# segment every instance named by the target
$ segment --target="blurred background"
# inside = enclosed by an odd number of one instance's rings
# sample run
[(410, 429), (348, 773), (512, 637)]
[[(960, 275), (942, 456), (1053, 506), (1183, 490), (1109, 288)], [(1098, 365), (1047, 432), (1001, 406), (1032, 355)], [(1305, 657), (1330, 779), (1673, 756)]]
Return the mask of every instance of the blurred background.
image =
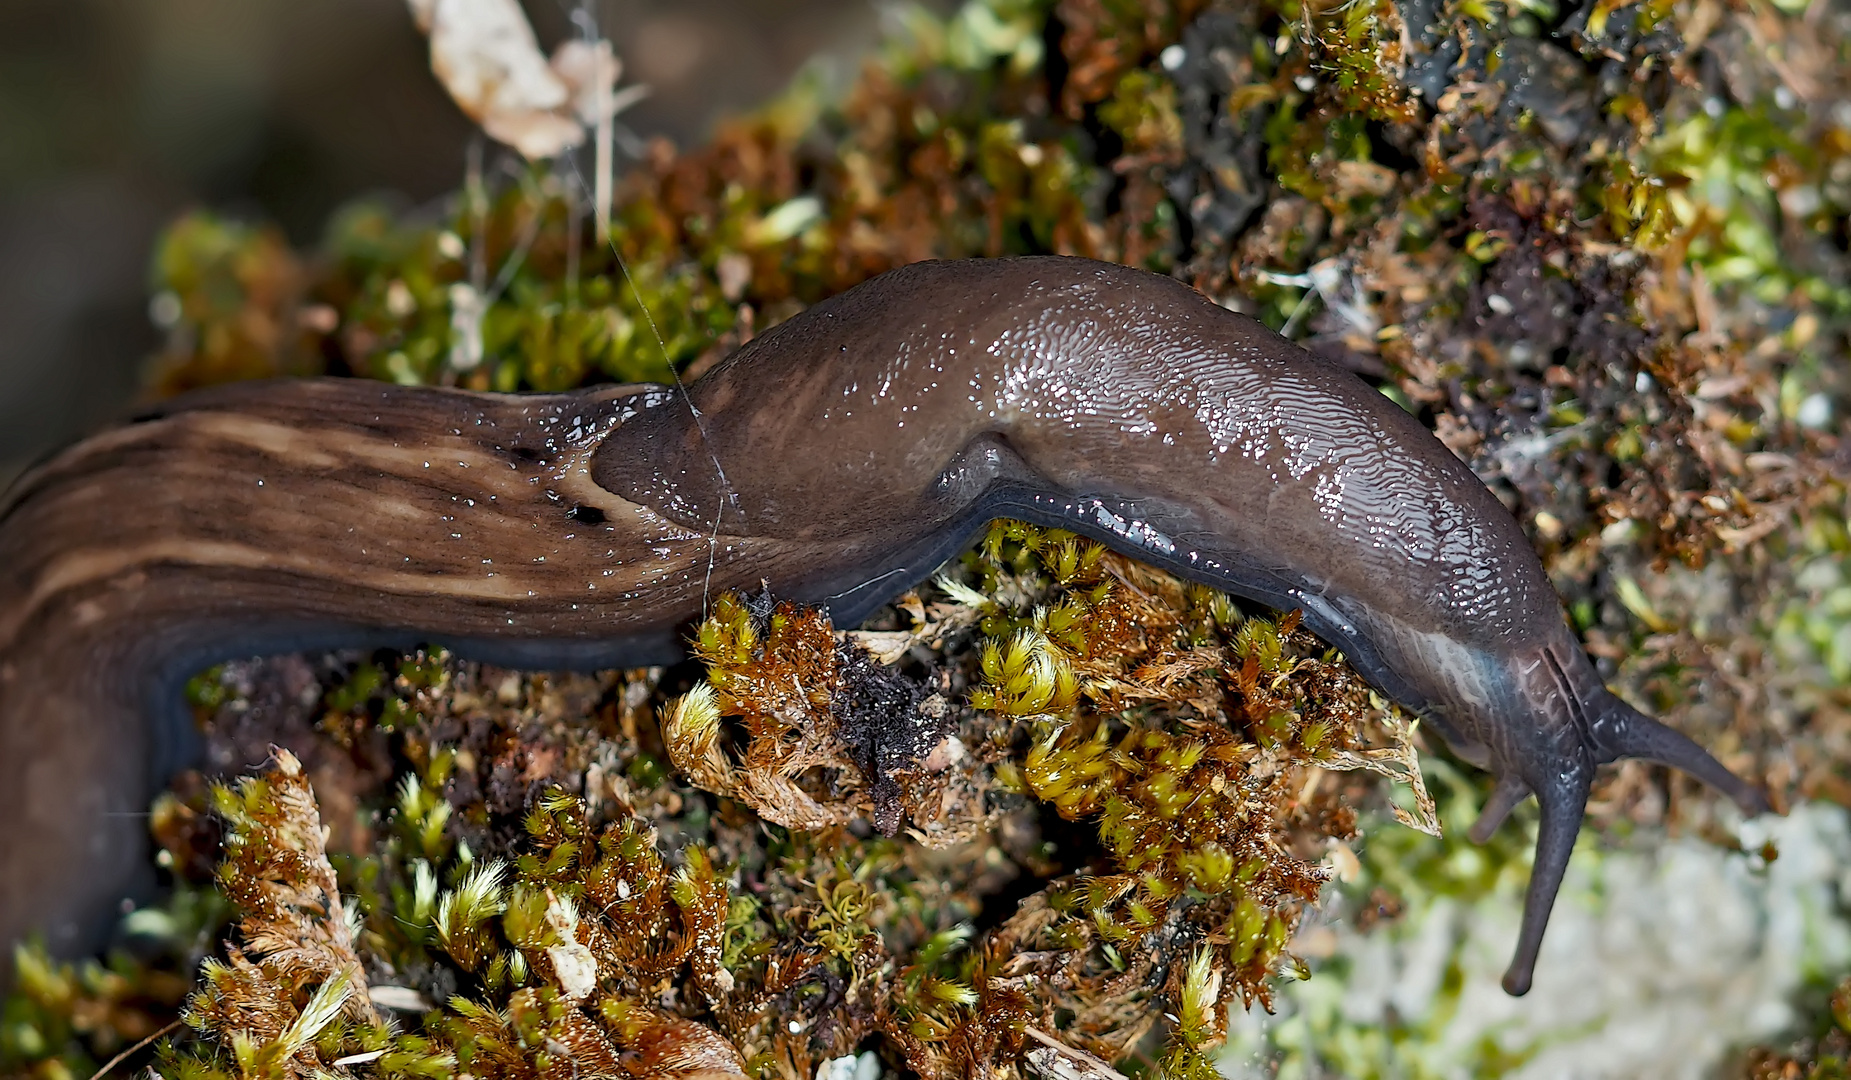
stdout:
[[(472, 128), (429, 73), (425, 43), (402, 0), (7, 0), (0, 4), (0, 482), (46, 451), (121, 413), (157, 338), (146, 311), (150, 250), (161, 226), (191, 205), (277, 222), (296, 245), (313, 244), (330, 209), (358, 195), (387, 192), (419, 204), (459, 187)], [(575, 33), (573, 13), (588, 8), (624, 59), (625, 81), (649, 84), (652, 95), (621, 118), (640, 137), (664, 135), (684, 147), (700, 139), (716, 117), (766, 99), (812, 59), (846, 77), (879, 32), (877, 0), (524, 0), (544, 50)]]

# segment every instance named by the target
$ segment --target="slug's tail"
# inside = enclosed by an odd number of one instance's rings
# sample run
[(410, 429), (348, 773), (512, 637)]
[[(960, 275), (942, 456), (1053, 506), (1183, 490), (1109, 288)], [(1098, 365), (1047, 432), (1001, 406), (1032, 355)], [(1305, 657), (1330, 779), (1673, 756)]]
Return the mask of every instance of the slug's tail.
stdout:
[(1770, 811), (1768, 799), (1761, 789), (1735, 775), (1692, 740), (1633, 708), (1611, 693), (1603, 691), (1595, 709), (1595, 738), (1602, 763), (1624, 757), (1640, 758), (1678, 769), (1702, 781), (1732, 799), (1746, 816), (1752, 817)]

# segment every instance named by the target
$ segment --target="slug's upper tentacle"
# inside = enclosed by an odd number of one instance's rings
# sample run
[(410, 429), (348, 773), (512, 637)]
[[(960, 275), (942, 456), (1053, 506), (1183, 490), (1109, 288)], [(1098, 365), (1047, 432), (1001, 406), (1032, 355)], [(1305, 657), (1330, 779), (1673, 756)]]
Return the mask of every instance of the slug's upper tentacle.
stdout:
[(1765, 792), (1731, 773), (1692, 740), (1633, 708), (1618, 697), (1604, 691), (1598, 699), (1598, 717), (1592, 740), (1598, 748), (1598, 760), (1603, 763), (1624, 758), (1640, 758), (1684, 771), (1727, 795), (1749, 816), (1768, 812), (1770, 808)]
[(141, 806), (167, 763), (147, 716), (174, 708), (176, 678), (222, 656), (357, 642), (442, 641), (468, 654), (531, 666), (629, 665), (664, 660), (710, 590), (770, 585), (849, 624), (927, 575), (998, 515), (1068, 527), (1186, 577), (1281, 608), (1295, 608), (1385, 693), (1426, 717), (1463, 757), (1499, 775), (1488, 826), (1533, 790), (1545, 821), (1510, 990), (1525, 989), (1596, 762), (1637, 751), (1691, 770), (1751, 806), (1751, 791), (1696, 748), (1619, 714), (1564, 622), (1558, 599), (1516, 523), (1472, 473), (1414, 419), (1358, 380), (1168, 278), (1087, 260), (1046, 258), (916, 264), (820, 304), (754, 341), (693, 386), (689, 403), (655, 387), (518, 398), (329, 381), (232, 388), (197, 397), (74, 448), (19, 484), (0, 513), (0, 814), (29, 826), (0, 832), (0, 937), (43, 925), (72, 940), (129, 886)]

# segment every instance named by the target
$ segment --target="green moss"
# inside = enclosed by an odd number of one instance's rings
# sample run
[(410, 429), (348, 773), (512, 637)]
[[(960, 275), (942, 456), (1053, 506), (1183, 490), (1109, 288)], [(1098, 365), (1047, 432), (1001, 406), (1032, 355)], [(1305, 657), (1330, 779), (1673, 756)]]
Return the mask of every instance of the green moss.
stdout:
[[(1360, 715), (1338, 686), (1324, 686), (1325, 698), (1288, 678), (1316, 666), (1293, 635), (1297, 619), (1244, 618), (1226, 597), (1201, 588), (1148, 591), (1100, 546), (1063, 532), (1006, 522), (995, 525), (972, 561), (987, 593), (1034, 598), (1031, 604), (997, 604), (982, 624), (991, 637), (980, 650), (982, 682), (972, 693), (972, 706), (1028, 722), (1027, 753), (1006, 763), (1009, 781), (1072, 820), (1093, 820), (1115, 870), (1076, 893), (1067, 917), (1084, 922), (1103, 948), (1132, 946), (1154, 930), (1179, 898), (1209, 899), (1230, 946), (1192, 978), (1263, 999), (1302, 903), (1315, 896), (1319, 875), (1277, 847), (1284, 789), (1261, 776), (1276, 776), (1270, 754), (1298, 764), (1325, 760), (1325, 750), (1357, 740)], [(1232, 717), (1201, 716), (1202, 689), (1189, 681), (1192, 660), (1197, 674), (1220, 670), (1237, 707)], [(1196, 1060), (1181, 1050), (1165, 1067), (1190, 1071)], [(1257, 754), (1268, 755), (1268, 770), (1253, 770)], [(1185, 1026), (1180, 1046), (1194, 1046)]]
[[(506, 184), (474, 180), (437, 220), (401, 218), (378, 203), (360, 202), (334, 215), (318, 252), (298, 256), (273, 232), (198, 214), (173, 225), (157, 259), (156, 279), (173, 321), (164, 362), (169, 387), (328, 369), (405, 383), (459, 382), (484, 389), (567, 389), (594, 379), (663, 382), (738, 328), (743, 311), (813, 300), (917, 255), (1099, 250), (1088, 227), (1102, 173), (1077, 152), (1085, 137), (1075, 124), (1030, 137), (1020, 120), (993, 106), (1036, 92), (1047, 5), (1000, 0), (968, 4), (946, 21), (910, 10), (881, 70), (845, 101), (825, 104), (806, 83), (755, 116), (725, 129), (704, 155), (652, 160), (626, 182), (613, 216), (613, 244), (585, 237), (587, 216), (576, 178), (533, 167)], [(820, 157), (807, 148), (828, 132), (837, 145)], [(949, 101), (935, 97), (945, 75), (958, 81)], [(813, 192), (795, 184), (815, 172)]]
[[(1701, 110), (1670, 126), (1647, 147), (1652, 179), (1634, 186), (1631, 200), (1644, 208), (1632, 214), (1649, 230), (1643, 241), (1665, 243), (1674, 221), (1690, 260), (1720, 286), (1745, 288), (1758, 301), (1777, 304), (1788, 301), (1796, 292), (1839, 313), (1851, 312), (1851, 285), (1801, 271), (1784, 252), (1780, 233), (1783, 215), (1776, 185), (1810, 191), (1811, 210), (1788, 224), (1807, 232), (1824, 233), (1851, 208), (1834, 204), (1821, 192), (1824, 162), (1820, 149), (1800, 136), (1806, 124), (1799, 114), (1762, 101), (1728, 107), (1715, 117)], [(1643, 195), (1639, 191), (1653, 184), (1661, 186)]]
[(1785, 664), (1797, 669), (1822, 668), (1829, 683), (1840, 687), (1851, 686), (1851, 548), (1842, 514), (1825, 508), (1811, 515), (1800, 538), (1801, 548), (1792, 555), (1799, 568), (1794, 578), (1797, 594), (1781, 608), (1772, 630), (1772, 644)]

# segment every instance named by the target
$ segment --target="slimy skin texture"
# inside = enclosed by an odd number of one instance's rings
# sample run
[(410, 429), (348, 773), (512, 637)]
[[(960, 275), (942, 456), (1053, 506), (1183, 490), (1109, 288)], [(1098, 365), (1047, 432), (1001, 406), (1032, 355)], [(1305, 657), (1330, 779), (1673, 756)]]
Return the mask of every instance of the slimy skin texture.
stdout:
[(145, 874), (143, 808), (191, 747), (180, 680), (222, 658), (340, 646), (442, 642), (463, 655), (530, 668), (637, 666), (679, 658), (681, 633), (713, 592), (769, 584), (780, 596), (827, 606), (839, 625), (852, 625), (960, 552), (998, 516), (1068, 528), (1189, 579), (1281, 609), (1294, 609), (1381, 691), (1427, 720), (1461, 757), (1497, 775), (1497, 789), (1471, 835), (1482, 841), (1528, 793), (1542, 805), (1541, 833), (1508, 992), (1525, 993), (1596, 766), (1628, 755), (1683, 768), (1757, 814), (1766, 800), (1689, 740), (1633, 710), (1607, 691), (1565, 622), (1558, 597), (1514, 519), (1469, 470), (1413, 418), (1361, 381), (1171, 279), (1105, 263), (1051, 257), (914, 264), (825, 301), (753, 341), (690, 388), (689, 401), (661, 387), (611, 387), (564, 395), (503, 396), (332, 379), (237, 385), (184, 398), (68, 450), (21, 479), (0, 503), (0, 919), (0, 941), (39, 929), (65, 950), (90, 941)]

